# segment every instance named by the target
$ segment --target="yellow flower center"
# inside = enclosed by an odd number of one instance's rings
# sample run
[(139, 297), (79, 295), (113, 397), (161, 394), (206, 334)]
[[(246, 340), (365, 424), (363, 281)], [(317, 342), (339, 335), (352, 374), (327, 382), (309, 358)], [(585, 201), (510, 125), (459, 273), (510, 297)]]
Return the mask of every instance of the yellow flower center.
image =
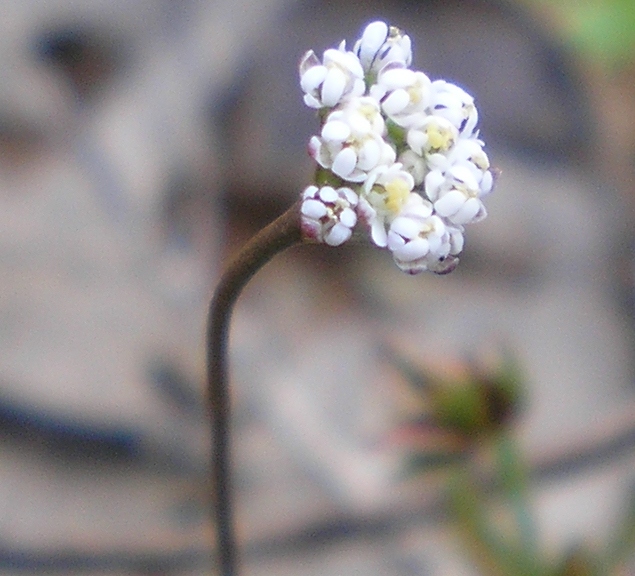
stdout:
[(443, 128), (437, 125), (431, 125), (425, 130), (428, 137), (428, 143), (430, 150), (441, 151), (447, 151), (450, 147), (453, 141), (452, 132), (446, 128)]
[(398, 213), (404, 204), (410, 193), (410, 190), (407, 183), (402, 178), (396, 178), (384, 186), (386, 192), (385, 205), (388, 210), (393, 213)]
[(373, 105), (369, 104), (363, 104), (358, 109), (360, 114), (364, 117), (370, 122), (372, 123), (375, 118), (377, 114), (377, 109)]
[(417, 105), (421, 101), (422, 97), (422, 92), (419, 86), (415, 85), (410, 87), (406, 90), (408, 94), (410, 102), (414, 105)]
[(425, 239), (430, 233), (434, 232), (435, 228), (435, 226), (429, 223), (425, 223), (422, 227), (418, 235), (421, 238)]

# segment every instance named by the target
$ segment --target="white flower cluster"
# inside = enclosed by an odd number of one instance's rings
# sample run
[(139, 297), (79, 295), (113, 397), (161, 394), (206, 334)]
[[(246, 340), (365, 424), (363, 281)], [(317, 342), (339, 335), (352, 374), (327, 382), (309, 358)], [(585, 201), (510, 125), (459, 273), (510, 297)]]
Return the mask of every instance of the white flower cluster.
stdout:
[(320, 133), (309, 140), (309, 151), (318, 164), (316, 183), (303, 191), (302, 230), (305, 238), (337, 246), (349, 239), (358, 221), (367, 225), (373, 244), (390, 250), (398, 267), (412, 275), (428, 269), (439, 274), (451, 272), (456, 266), (463, 244), (464, 225), (482, 220), (487, 214), (481, 199), (491, 191), (493, 182), (490, 165), (477, 131), (478, 114), (472, 97), (459, 87), (443, 80), (432, 81), (422, 72), (409, 69), (412, 58), (410, 38), (394, 27), (379, 21), (369, 24), (350, 52), (343, 40), (337, 49), (326, 50), (321, 61), (311, 49), (302, 59), (299, 70), (305, 105), (318, 110), (322, 122)]

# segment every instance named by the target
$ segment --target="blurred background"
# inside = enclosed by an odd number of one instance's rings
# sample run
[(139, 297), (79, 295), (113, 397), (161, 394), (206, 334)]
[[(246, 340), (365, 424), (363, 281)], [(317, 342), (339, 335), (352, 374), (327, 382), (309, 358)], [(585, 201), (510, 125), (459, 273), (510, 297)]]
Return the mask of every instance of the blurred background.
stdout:
[[(404, 469), (415, 448), (398, 433), (406, 415), (417, 411), (394, 353), (420, 366), (489, 365), (504, 349), (518, 364), (523, 398), (507, 425), (529, 470), (529, 498), (540, 554), (557, 559), (578, 547), (601, 548), (621, 520), (635, 483), (634, 293), (635, 135), (635, 5), (629, 0), (565, 2), (542, 0), (370, 0), (364, 3), (285, 0), (6, 0), (0, 3), (0, 343), (0, 570), (2, 574), (153, 575), (210, 573), (212, 530), (206, 506), (210, 452), (204, 394), (204, 330), (207, 304), (226, 258), (248, 237), (287, 208), (312, 177), (305, 143), (318, 127), (314, 113), (303, 106), (296, 72), (300, 56), (311, 47), (318, 53), (346, 38), (350, 47), (368, 21), (380, 18), (403, 28), (414, 39), (414, 68), (459, 84), (475, 95), (490, 162), (502, 172), (485, 222), (469, 228), (460, 266), (452, 275), (405, 277), (387, 254), (367, 246), (297, 247), (278, 257), (254, 278), (236, 307), (231, 342), (235, 472), (239, 534), (245, 575), (482, 575), (444, 505), (444, 470), (409, 476)], [(619, 574), (635, 574), (635, 565), (626, 563)]]

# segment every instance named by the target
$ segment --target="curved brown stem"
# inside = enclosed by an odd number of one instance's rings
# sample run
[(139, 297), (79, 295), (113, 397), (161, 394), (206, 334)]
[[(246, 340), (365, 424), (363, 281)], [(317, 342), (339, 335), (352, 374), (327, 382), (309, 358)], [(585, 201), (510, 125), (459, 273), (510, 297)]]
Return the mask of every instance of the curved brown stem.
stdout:
[(290, 209), (251, 238), (230, 263), (220, 280), (210, 304), (208, 315), (207, 344), (208, 401), (212, 420), (212, 441), (213, 453), (212, 488), (215, 501), (215, 518), (217, 533), (217, 544), (218, 564), (221, 576), (235, 576), (237, 572), (236, 549), (232, 514), (230, 462), (230, 407), (228, 385), (228, 334), (233, 306), (243, 288), (252, 276), (276, 254), (301, 241), (300, 214), (300, 204), (299, 200)]

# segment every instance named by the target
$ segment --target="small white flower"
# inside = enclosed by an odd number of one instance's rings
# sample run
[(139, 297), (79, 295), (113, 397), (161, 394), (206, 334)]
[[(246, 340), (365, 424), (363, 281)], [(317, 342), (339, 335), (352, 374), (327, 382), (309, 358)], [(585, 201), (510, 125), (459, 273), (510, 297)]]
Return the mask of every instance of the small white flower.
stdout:
[(448, 273), (454, 269), (458, 263), (456, 256), (460, 253), (463, 247), (462, 228), (448, 225), (438, 216), (434, 213), (431, 203), (424, 199), (416, 193), (412, 193), (404, 206), (400, 215), (395, 218), (391, 224), (388, 236), (388, 247), (391, 251), (396, 264), (404, 271), (410, 274), (415, 274), (427, 270), (440, 274)]
[(454, 147), (446, 154), (438, 153), (432, 154), (427, 157), (428, 165), (432, 170), (440, 171), (445, 174), (449, 171), (452, 166), (457, 166), (461, 165), (467, 167), (472, 173), (478, 184), (479, 192), (478, 196), (481, 198), (488, 194), (491, 190), (493, 185), (493, 177), (491, 172), (489, 159), (483, 148), (483, 143), (479, 140), (475, 138), (460, 138)]
[(308, 51), (301, 60), (299, 67), (301, 89), (305, 92), (304, 99), (305, 104), (312, 108), (333, 107), (342, 102), (345, 98), (363, 95), (365, 91), (364, 72), (356, 55), (351, 52), (346, 52), (343, 45), (338, 49), (329, 49), (324, 52), (322, 64), (318, 59), (313, 50)]
[(355, 182), (364, 182), (369, 171), (380, 165), (393, 163), (395, 159), (395, 150), (384, 140), (385, 125), (377, 102), (368, 96), (351, 100), (344, 108), (333, 111), (328, 117), (321, 131), (320, 137), (312, 137), (309, 144), (309, 151), (319, 164), (344, 180)]
[(449, 237), (443, 220), (434, 214), (431, 203), (425, 200), (418, 193), (411, 193), (403, 207), (402, 212), (391, 222), (388, 234), (388, 247), (391, 251), (396, 264), (403, 270), (411, 274), (415, 274), (428, 269), (428, 264), (449, 254)]
[(336, 189), (330, 186), (318, 187), (313, 185), (306, 188), (303, 194), (303, 200), (301, 208), (301, 221), (302, 233), (305, 238), (333, 246), (339, 246), (348, 240), (357, 221), (357, 216), (354, 210), (358, 202), (358, 197), (352, 189), (344, 187)]
[(432, 81), (431, 94), (431, 113), (447, 118), (459, 131), (463, 136), (468, 137), (474, 135), (478, 119), (478, 114), (473, 97), (459, 87), (443, 80)]
[(411, 39), (397, 28), (380, 21), (376, 21), (368, 25), (364, 30), (361, 37), (355, 44), (353, 50), (359, 59), (365, 72), (372, 74), (376, 74), (387, 64), (391, 62), (397, 62), (407, 67), (411, 64), (412, 58)]
[(455, 225), (462, 225), (477, 222), (485, 218), (487, 214), (486, 210), (480, 198), (480, 187), (478, 181), (469, 167), (464, 164), (453, 165), (445, 175), (437, 170), (430, 171), (425, 179), (425, 190), (428, 197), (433, 203), (436, 213)]
[(363, 189), (360, 201), (360, 215), (370, 227), (372, 240), (378, 247), (385, 247), (387, 243), (387, 237), (386, 226), (399, 214), (406, 203), (414, 186), (414, 178), (409, 172), (405, 171), (400, 163), (396, 163), (389, 166), (379, 166), (369, 174), (363, 185)]
[(423, 118), (407, 132), (407, 142), (409, 147), (421, 157), (439, 153), (444, 154), (448, 152), (459, 138), (459, 134), (457, 129), (447, 118), (437, 115), (431, 115)]
[(470, 139), (461, 139), (458, 143), (453, 152), (456, 164), (465, 164), (473, 173), (479, 184), (479, 197), (483, 197), (491, 192), (493, 185), (493, 176), (490, 167), (489, 159), (483, 148), (483, 142), (474, 138)]
[(386, 115), (398, 125), (407, 128), (424, 119), (424, 111), (430, 104), (431, 81), (423, 72), (415, 71), (403, 67), (397, 63), (392, 63), (385, 66), (378, 74), (377, 83), (370, 87), (370, 95), (380, 101), (382, 109)]

